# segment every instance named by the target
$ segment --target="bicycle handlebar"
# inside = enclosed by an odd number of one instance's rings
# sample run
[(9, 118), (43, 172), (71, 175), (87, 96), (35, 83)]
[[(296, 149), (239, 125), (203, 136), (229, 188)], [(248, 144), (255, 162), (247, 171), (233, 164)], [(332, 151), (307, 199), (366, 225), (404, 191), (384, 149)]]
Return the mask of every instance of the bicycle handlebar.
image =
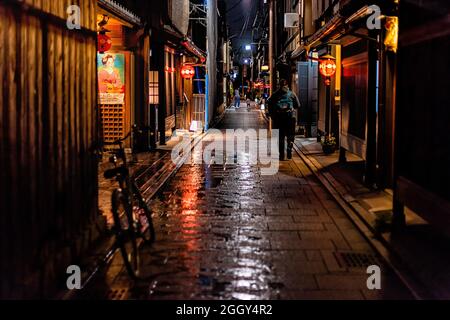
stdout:
[(131, 135), (132, 131), (130, 131), (127, 135), (122, 138), (120, 138), (116, 140), (111, 142), (103, 141), (103, 145), (119, 145), (124, 141), (128, 139)]
[(103, 145), (119, 145), (124, 141), (128, 139), (132, 134), (136, 135), (138, 134), (142, 134), (145, 130), (146, 132), (151, 131), (151, 127), (150, 126), (146, 126), (138, 127), (135, 123), (132, 127), (132, 128), (127, 134), (127, 135), (114, 141), (110, 142), (103, 141)]
[(152, 130), (152, 128), (148, 126), (145, 126), (139, 127), (135, 124), (134, 124), (129, 132), (124, 137), (111, 142), (103, 141), (98, 141), (93, 143), (89, 149), (91, 153), (92, 152), (98, 155), (102, 154), (105, 146), (118, 145), (120, 145), (121, 149), (123, 149), (123, 145), (122, 142), (128, 139), (132, 134), (136, 135), (141, 134), (144, 132), (148, 132)]

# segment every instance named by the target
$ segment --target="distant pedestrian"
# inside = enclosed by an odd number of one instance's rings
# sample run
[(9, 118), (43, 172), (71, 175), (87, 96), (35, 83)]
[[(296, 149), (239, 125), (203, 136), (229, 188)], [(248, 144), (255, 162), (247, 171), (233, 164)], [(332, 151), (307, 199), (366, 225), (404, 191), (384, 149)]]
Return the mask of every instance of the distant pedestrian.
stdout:
[(251, 106), (252, 96), (251, 92), (248, 92), (247, 96), (246, 97), (247, 111), (250, 111), (251, 110)]
[(287, 155), (288, 159), (292, 159), (292, 151), (295, 135), (296, 111), (300, 106), (297, 96), (289, 89), (288, 82), (282, 78), (280, 81), (280, 87), (268, 100), (269, 115), (272, 120), (272, 129), (279, 129), (279, 148), (280, 160), (285, 160), (285, 140), (287, 137)]
[(234, 106), (235, 108), (239, 108), (240, 106), (240, 94), (238, 89), (236, 89), (234, 95)]

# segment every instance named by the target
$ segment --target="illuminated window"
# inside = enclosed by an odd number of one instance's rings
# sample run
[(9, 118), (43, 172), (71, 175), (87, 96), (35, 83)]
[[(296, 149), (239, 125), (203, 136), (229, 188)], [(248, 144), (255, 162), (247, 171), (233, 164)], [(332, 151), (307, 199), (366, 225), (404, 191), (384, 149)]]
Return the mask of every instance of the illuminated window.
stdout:
[(151, 104), (155, 104), (155, 105), (159, 104), (159, 91), (158, 72), (156, 71), (150, 71), (149, 74), (149, 103)]

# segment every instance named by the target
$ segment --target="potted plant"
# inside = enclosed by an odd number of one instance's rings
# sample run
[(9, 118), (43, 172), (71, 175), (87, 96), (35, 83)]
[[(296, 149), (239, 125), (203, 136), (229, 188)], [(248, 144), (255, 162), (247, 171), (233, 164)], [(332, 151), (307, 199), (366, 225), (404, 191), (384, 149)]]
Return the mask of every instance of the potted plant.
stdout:
[(326, 154), (333, 154), (336, 149), (336, 139), (332, 134), (328, 134), (328, 135), (323, 136), (321, 143), (323, 152)]

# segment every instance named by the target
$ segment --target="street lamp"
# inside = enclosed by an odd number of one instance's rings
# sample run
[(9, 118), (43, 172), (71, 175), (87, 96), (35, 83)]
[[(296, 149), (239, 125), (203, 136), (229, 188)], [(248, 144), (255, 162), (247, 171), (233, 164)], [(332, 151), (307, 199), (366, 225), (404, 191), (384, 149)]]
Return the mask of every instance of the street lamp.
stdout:
[(245, 44), (245, 50), (249, 51), (253, 50), (252, 49), (251, 45), (247, 44), (246, 46)]

